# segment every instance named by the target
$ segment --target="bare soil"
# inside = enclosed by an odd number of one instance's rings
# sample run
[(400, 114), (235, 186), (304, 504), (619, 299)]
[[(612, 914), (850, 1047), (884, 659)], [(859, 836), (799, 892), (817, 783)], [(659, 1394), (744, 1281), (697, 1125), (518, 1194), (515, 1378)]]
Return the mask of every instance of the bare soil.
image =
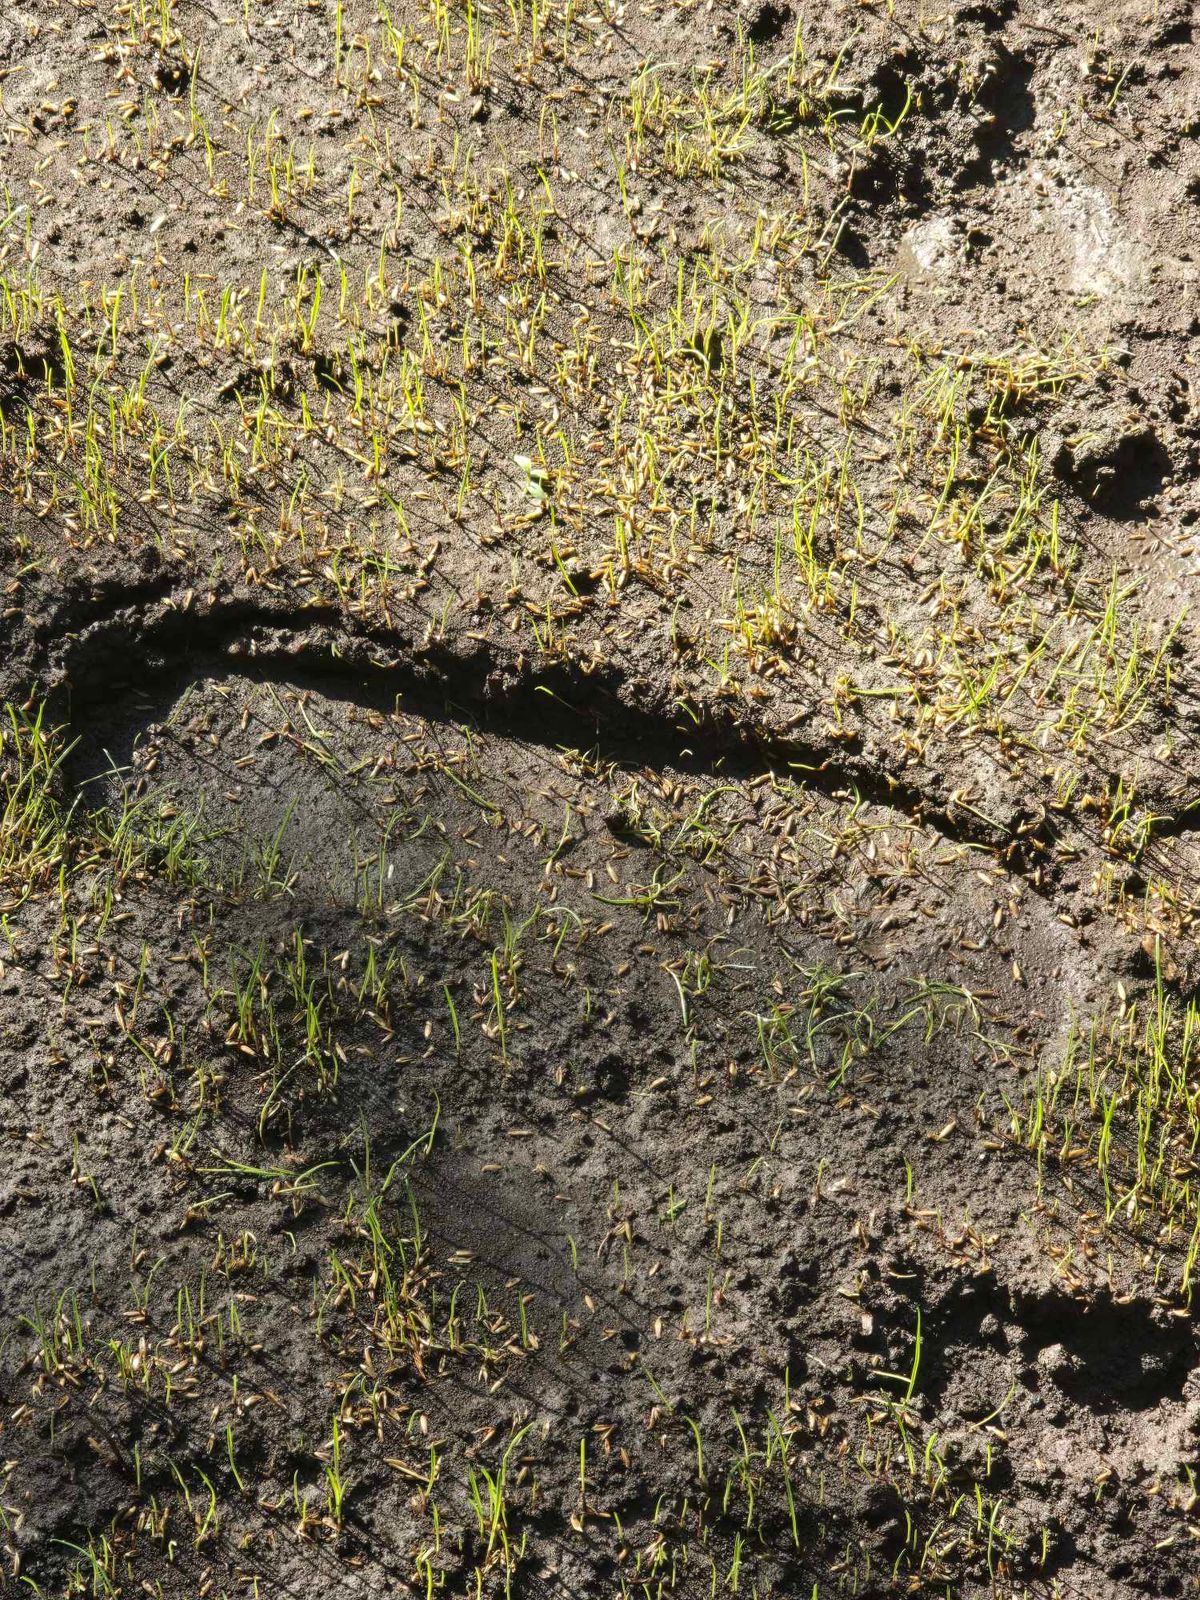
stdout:
[(0, 697), (0, 1539), (5, 1585), (47, 1596), (840, 1596), (1171, 1597), (1200, 1591), (1200, 1346), (1192, 1303), (1200, 1247), (1199, 758), (1195, 622), (1200, 475), (1200, 36), (1185, 0), (945, 4), (381, 4), (374, 0), (16, 0), (0, 14)]

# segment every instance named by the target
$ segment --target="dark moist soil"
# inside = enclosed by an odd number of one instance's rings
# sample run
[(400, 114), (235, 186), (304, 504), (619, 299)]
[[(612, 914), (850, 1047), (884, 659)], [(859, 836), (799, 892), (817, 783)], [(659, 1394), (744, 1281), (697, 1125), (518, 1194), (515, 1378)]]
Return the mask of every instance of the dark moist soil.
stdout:
[[(1180, 1596), (1197, 1593), (1200, 1349), (1194, 1321), (1197, 798), (1195, 655), (1200, 44), (1186, 3), (615, 7), (483, 18), (491, 65), (472, 70), (465, 11), (405, 10), (401, 69), (373, 5), (220, 8), (25, 1), (0, 15), (8, 220), (0, 234), (0, 581), (0, 1537), (6, 1581), (51, 1595), (838, 1596)], [(769, 67), (787, 91), (716, 118), (717, 166), (687, 165), (706, 100)], [(844, 444), (857, 476), (800, 560), (812, 481)], [(676, 96), (634, 151), (630, 93)], [(275, 203), (267, 172), (292, 140), (296, 196)], [(423, 426), (388, 387), (400, 369), (427, 387)], [(652, 341), (688, 285), (690, 325)], [(755, 466), (771, 427), (793, 452)], [(478, 251), (476, 306), (460, 263)]]

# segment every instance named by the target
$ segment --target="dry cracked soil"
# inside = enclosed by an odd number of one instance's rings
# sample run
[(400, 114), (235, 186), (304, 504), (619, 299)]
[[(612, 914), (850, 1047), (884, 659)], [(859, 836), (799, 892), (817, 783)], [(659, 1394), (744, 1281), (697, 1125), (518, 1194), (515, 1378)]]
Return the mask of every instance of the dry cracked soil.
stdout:
[(1116, 1600), (1200, 1593), (1200, 1346), (1192, 1308), (1200, 1249), (1200, 720), (1194, 604), (1200, 596), (1200, 17), (1188, 0), (52, 0), (6, 0), (0, 34), (0, 1589), (49, 1597), (804, 1600), (908, 1595)]

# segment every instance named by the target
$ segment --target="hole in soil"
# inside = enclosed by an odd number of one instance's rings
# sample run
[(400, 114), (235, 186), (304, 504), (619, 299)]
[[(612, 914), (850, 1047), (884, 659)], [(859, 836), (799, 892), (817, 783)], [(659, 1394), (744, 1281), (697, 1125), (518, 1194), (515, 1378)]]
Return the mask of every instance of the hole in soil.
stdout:
[(185, 64), (164, 55), (160, 60), (155, 70), (155, 79), (161, 89), (170, 97), (181, 97), (187, 87), (189, 72)]
[(15, 340), (3, 345), (0, 361), (5, 371), (18, 380), (47, 384), (56, 388), (66, 387), (67, 374), (61, 351), (50, 345), (37, 346), (23, 345)]
[(1087, 1306), (1062, 1297), (1042, 1297), (1021, 1316), (1029, 1329), (1024, 1349), (1035, 1359), (1038, 1370), (1069, 1398), (1097, 1412), (1150, 1409), (1164, 1399), (1179, 1397), (1196, 1358), (1195, 1339), (1186, 1327), (1163, 1327), (1143, 1303), (1122, 1304), (1107, 1298)]
[(692, 358), (699, 360), (709, 373), (719, 373), (723, 364), (723, 337), (720, 329), (715, 328), (699, 335), (694, 341), (689, 341), (685, 349), (685, 354)]
[(980, 24), (985, 31), (991, 33), (999, 30), (1014, 17), (1017, 11), (1017, 0), (982, 0), (982, 2), (965, 7), (958, 15), (959, 22), (975, 22)]
[(627, 1097), (632, 1081), (632, 1074), (629, 1062), (621, 1053), (609, 1051), (600, 1056), (593, 1070), (591, 1083), (582, 1085), (577, 1092), (579, 1100), (584, 1102), (597, 1099), (621, 1102)]
[[(856, 200), (869, 202), (874, 208), (901, 200), (921, 211), (928, 207), (933, 190), (925, 171), (925, 155), (914, 141), (894, 140), (885, 136), (890, 127), (906, 128), (918, 113), (917, 79), (922, 67), (918, 57), (905, 52), (879, 66), (864, 89), (854, 91), (845, 101), (857, 123), (879, 114), (878, 134), (884, 136), (876, 139), (864, 156), (860, 153), (848, 187)], [(854, 265), (867, 264), (850, 256)]]
[(790, 12), (783, 6), (774, 4), (772, 0), (765, 0), (754, 15), (748, 30), (748, 38), (754, 43), (759, 45), (771, 42), (782, 34), (790, 18)]
[(1095, 509), (1118, 520), (1134, 520), (1143, 513), (1146, 503), (1159, 494), (1172, 471), (1171, 457), (1151, 429), (1143, 428), (1120, 436), (1110, 442), (1085, 447), (1072, 455), (1070, 475), (1079, 491)]
[(839, 233), (836, 246), (838, 254), (852, 266), (864, 270), (870, 267), (871, 261), (869, 252), (860, 234), (847, 225)]
[(914, 56), (903, 52), (878, 66), (864, 86), (839, 88), (842, 106), (856, 122), (879, 110), (881, 117), (881, 133), (885, 124), (894, 124), (903, 113), (911, 113), (912, 103), (916, 96), (915, 79), (920, 70), (920, 61)]
[(275, 365), (242, 367), (216, 392), (221, 400), (236, 397), (247, 404), (257, 404), (264, 395), (287, 402), (294, 396), (296, 373), (289, 362), (281, 362)]
[(336, 354), (318, 353), (313, 360), (314, 375), (318, 386), (331, 392), (341, 393), (343, 389), (342, 378), (343, 369), (340, 357)]
[(880, 110), (884, 122), (890, 125), (912, 108), (911, 102), (916, 92), (912, 82), (921, 64), (917, 59), (906, 54), (882, 65), (871, 78), (875, 94), (866, 97), (865, 111)]
[[(1000, 1286), (983, 1278), (956, 1283), (926, 1316), (927, 1325), (920, 1372), (920, 1390), (935, 1404), (940, 1404), (959, 1373), (970, 1372), (977, 1366), (982, 1352), (989, 1357), (1006, 1355), (1009, 1343), (1002, 1324), (1006, 1308)], [(981, 1374), (977, 1393), (955, 1393), (953, 1408), (975, 1418), (991, 1409), (991, 1392), (986, 1375)]]
[(5, 385), (0, 392), (0, 416), (7, 422), (11, 422), (24, 416), (25, 411), (29, 408), (29, 402), (23, 386), (19, 381)]
[(1013, 157), (1017, 136), (1032, 127), (1035, 119), (1036, 105), (1030, 86), (1033, 74), (1033, 62), (1023, 56), (1016, 55), (1001, 47), (975, 92), (973, 105), (983, 118), (973, 132), (978, 155), (964, 165), (960, 177), (960, 186), (993, 181), (995, 168), (1005, 166)]

